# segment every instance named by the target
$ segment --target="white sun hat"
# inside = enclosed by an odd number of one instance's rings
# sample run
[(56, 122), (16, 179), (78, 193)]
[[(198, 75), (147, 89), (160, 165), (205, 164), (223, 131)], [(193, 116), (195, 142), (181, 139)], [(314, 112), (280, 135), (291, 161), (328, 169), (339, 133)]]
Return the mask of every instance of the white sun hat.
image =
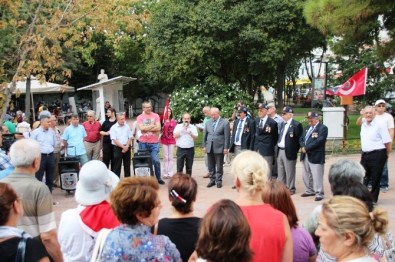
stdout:
[(79, 179), (76, 190), (75, 194), (75, 198), (78, 203), (82, 205), (95, 205), (100, 203), (108, 198), (111, 191), (115, 188), (119, 181), (119, 177), (115, 175), (112, 171), (108, 170), (105, 164), (98, 160), (92, 160), (83, 165), (79, 173)]

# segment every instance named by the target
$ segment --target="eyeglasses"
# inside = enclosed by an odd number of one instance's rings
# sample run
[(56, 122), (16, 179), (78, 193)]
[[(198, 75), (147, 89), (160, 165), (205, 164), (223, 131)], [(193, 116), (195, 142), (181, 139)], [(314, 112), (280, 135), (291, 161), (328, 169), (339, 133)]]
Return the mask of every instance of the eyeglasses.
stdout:
[(377, 105), (377, 107), (385, 107), (385, 105), (384, 104), (381, 104)]
[(95, 116), (89, 115), (86, 117), (93, 117)]
[(286, 115), (288, 113), (286, 112), (282, 112), (282, 115)]

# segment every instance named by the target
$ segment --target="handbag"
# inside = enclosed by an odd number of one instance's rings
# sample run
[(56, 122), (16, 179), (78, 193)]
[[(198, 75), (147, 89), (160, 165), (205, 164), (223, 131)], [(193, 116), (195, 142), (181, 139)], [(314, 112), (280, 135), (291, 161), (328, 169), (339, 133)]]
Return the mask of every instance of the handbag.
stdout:
[(101, 256), (104, 246), (106, 239), (108, 235), (111, 231), (112, 230), (104, 228), (102, 229), (101, 229), (96, 239), (95, 245), (93, 251), (92, 250), (92, 255), (90, 261), (91, 262), (101, 262)]
[(25, 237), (24, 236), (25, 233), (23, 231), (22, 236), (18, 244), (16, 257), (15, 262), (24, 262), (25, 257), (26, 245), (26, 241), (27, 241)]

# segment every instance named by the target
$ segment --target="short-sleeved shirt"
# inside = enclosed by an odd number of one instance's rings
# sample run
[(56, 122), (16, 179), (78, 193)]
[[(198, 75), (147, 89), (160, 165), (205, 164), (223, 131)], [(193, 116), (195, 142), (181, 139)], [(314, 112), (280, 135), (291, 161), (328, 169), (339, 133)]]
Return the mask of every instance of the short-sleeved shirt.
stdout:
[(103, 261), (156, 261), (161, 262), (180, 261), (180, 254), (174, 243), (171, 242), (167, 236), (159, 235), (153, 235), (150, 231), (150, 227), (140, 224), (132, 226), (123, 224), (112, 230), (108, 235), (106, 239), (101, 257)]
[[(49, 257), (47, 252), (41, 241), (34, 238), (28, 238), (26, 241), (26, 245), (24, 261), (27, 262), (36, 262), (45, 257)], [(0, 247), (1, 261), (16, 261), (16, 257), (18, 246), (20, 239), (19, 237), (14, 237), (1, 242), (0, 243)]]
[[(117, 122), (116, 120), (112, 121), (109, 120), (105, 120), (102, 125), (100, 131), (108, 132), (114, 124), (118, 123)], [(111, 140), (110, 135), (104, 135), (103, 138), (103, 143), (111, 144)]]
[(23, 211), (23, 215), (19, 221), (18, 228), (26, 232), (32, 236), (35, 237), (44, 232), (48, 232), (51, 230), (56, 229), (56, 224), (55, 215), (53, 209), (53, 201), (52, 196), (47, 186), (43, 183), (37, 180), (34, 175), (23, 174), (14, 172), (2, 180), (2, 182), (9, 183), (14, 189), (22, 200)]
[[(160, 118), (158, 114), (152, 112), (149, 114), (145, 114), (144, 112), (138, 116), (136, 120), (139, 126), (140, 125), (148, 125), (160, 123)], [(139, 139), (140, 142), (145, 143), (159, 143), (159, 131), (153, 131), (155, 132), (149, 131), (141, 131), (141, 135)]]
[(45, 130), (41, 127), (39, 127), (32, 132), (30, 138), (36, 140), (39, 144), (41, 153), (47, 154), (50, 153), (54, 152), (54, 148), (56, 143), (56, 137), (54, 132), (53, 129), (49, 128), (50, 129)]
[(176, 145), (181, 148), (190, 148), (194, 147), (194, 139), (188, 133), (188, 131), (192, 131), (190, 132), (195, 136), (199, 135), (198, 134), (197, 128), (193, 125), (189, 124), (186, 130), (185, 129), (184, 124), (178, 124), (174, 130), (174, 133), (179, 133), (180, 135), (180, 137), (176, 138)]
[(171, 241), (175, 244), (181, 255), (183, 261), (187, 261), (192, 254), (195, 249), (196, 244), (198, 237), (199, 226), (201, 219), (197, 217), (189, 217), (185, 218), (164, 218), (159, 220), (158, 224), (158, 228), (157, 235), (164, 235), (170, 238)]
[(82, 125), (78, 125), (77, 127), (70, 125), (64, 131), (63, 136), (63, 140), (67, 141), (68, 147), (67, 151), (68, 155), (72, 156), (76, 155), (79, 156), (87, 153), (86, 152), (85, 146), (83, 142), (87, 134), (83, 126)]
[(101, 126), (100, 122), (96, 121), (95, 121), (91, 123), (88, 121), (86, 121), (82, 124), (87, 134), (86, 138), (85, 136), (85, 141), (87, 142), (94, 143), (100, 140), (100, 132)]
[(383, 121), (379, 121), (379, 120), (375, 118), (368, 124), (365, 120), (362, 124), (360, 133), (361, 139), (361, 146), (363, 152), (369, 152), (374, 150), (385, 149), (385, 144), (392, 141), (387, 127)]
[(291, 232), (293, 243), (293, 262), (303, 262), (308, 261), (309, 257), (311, 257), (317, 254), (317, 251), (313, 240), (309, 232), (305, 229), (302, 227), (298, 226), (295, 228), (291, 228)]
[(392, 115), (386, 112), (384, 112), (384, 113), (380, 115), (376, 114), (375, 117), (377, 119), (381, 121), (385, 122), (388, 128), (389, 129), (394, 128), (394, 119)]
[(133, 137), (132, 134), (132, 132), (128, 124), (125, 123), (125, 124), (121, 126), (117, 123), (113, 125), (110, 130), (110, 136), (113, 145), (116, 145), (114, 141), (114, 140), (118, 140), (121, 144), (126, 145), (129, 139)]

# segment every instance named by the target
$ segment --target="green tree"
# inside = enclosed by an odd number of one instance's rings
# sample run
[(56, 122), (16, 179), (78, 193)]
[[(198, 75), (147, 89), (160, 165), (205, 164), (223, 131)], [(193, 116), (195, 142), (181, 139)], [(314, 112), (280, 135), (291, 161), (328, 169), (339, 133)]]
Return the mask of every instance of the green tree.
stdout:
[[(142, 23), (147, 19), (147, 13), (135, 11), (133, 1), (126, 0), (98, 1), (91, 0), (81, 1), (33, 0), (29, 1), (17, 0), (14, 1), (0, 1), (0, 14), (1, 18), (0, 27), (0, 81), (2, 85), (2, 116), (4, 115), (8, 106), (13, 89), (17, 80), (34, 74), (42, 80), (62, 81), (66, 84), (71, 75), (71, 71), (63, 55), (68, 49), (74, 49), (81, 54), (83, 60), (90, 64), (94, 63), (91, 57), (92, 52), (97, 46), (90, 39), (96, 32), (114, 36), (113, 39), (128, 37), (128, 33), (142, 30)], [(12, 81), (11, 88), (7, 88), (7, 83)], [(29, 107), (27, 107), (27, 113), (29, 113)]]
[[(352, 44), (356, 48), (376, 44), (379, 52), (383, 58), (393, 57), (395, 53), (395, 2), (386, 0), (351, 0), (347, 1), (337, 0), (307, 0), (304, 9), (304, 15), (309, 24), (319, 29), (322, 33), (331, 38), (335, 36), (335, 44), (337, 47), (337, 52), (339, 55), (342, 51), (348, 54), (348, 49)], [(380, 32), (385, 31), (389, 37), (380, 38)]]
[(297, 0), (232, 1), (224, 0), (209, 0), (183, 1), (165, 0), (159, 2), (153, 7), (151, 21), (147, 27), (146, 47), (147, 72), (154, 78), (177, 82), (184, 86), (207, 81), (228, 85), (236, 83), (251, 96), (255, 95), (259, 85), (276, 83), (279, 102), (282, 106), (282, 90), (285, 78), (285, 73), (289, 65), (299, 60), (309, 51), (318, 46), (322, 46), (325, 41), (321, 34), (307, 25), (304, 20), (302, 13), (303, 1)]

